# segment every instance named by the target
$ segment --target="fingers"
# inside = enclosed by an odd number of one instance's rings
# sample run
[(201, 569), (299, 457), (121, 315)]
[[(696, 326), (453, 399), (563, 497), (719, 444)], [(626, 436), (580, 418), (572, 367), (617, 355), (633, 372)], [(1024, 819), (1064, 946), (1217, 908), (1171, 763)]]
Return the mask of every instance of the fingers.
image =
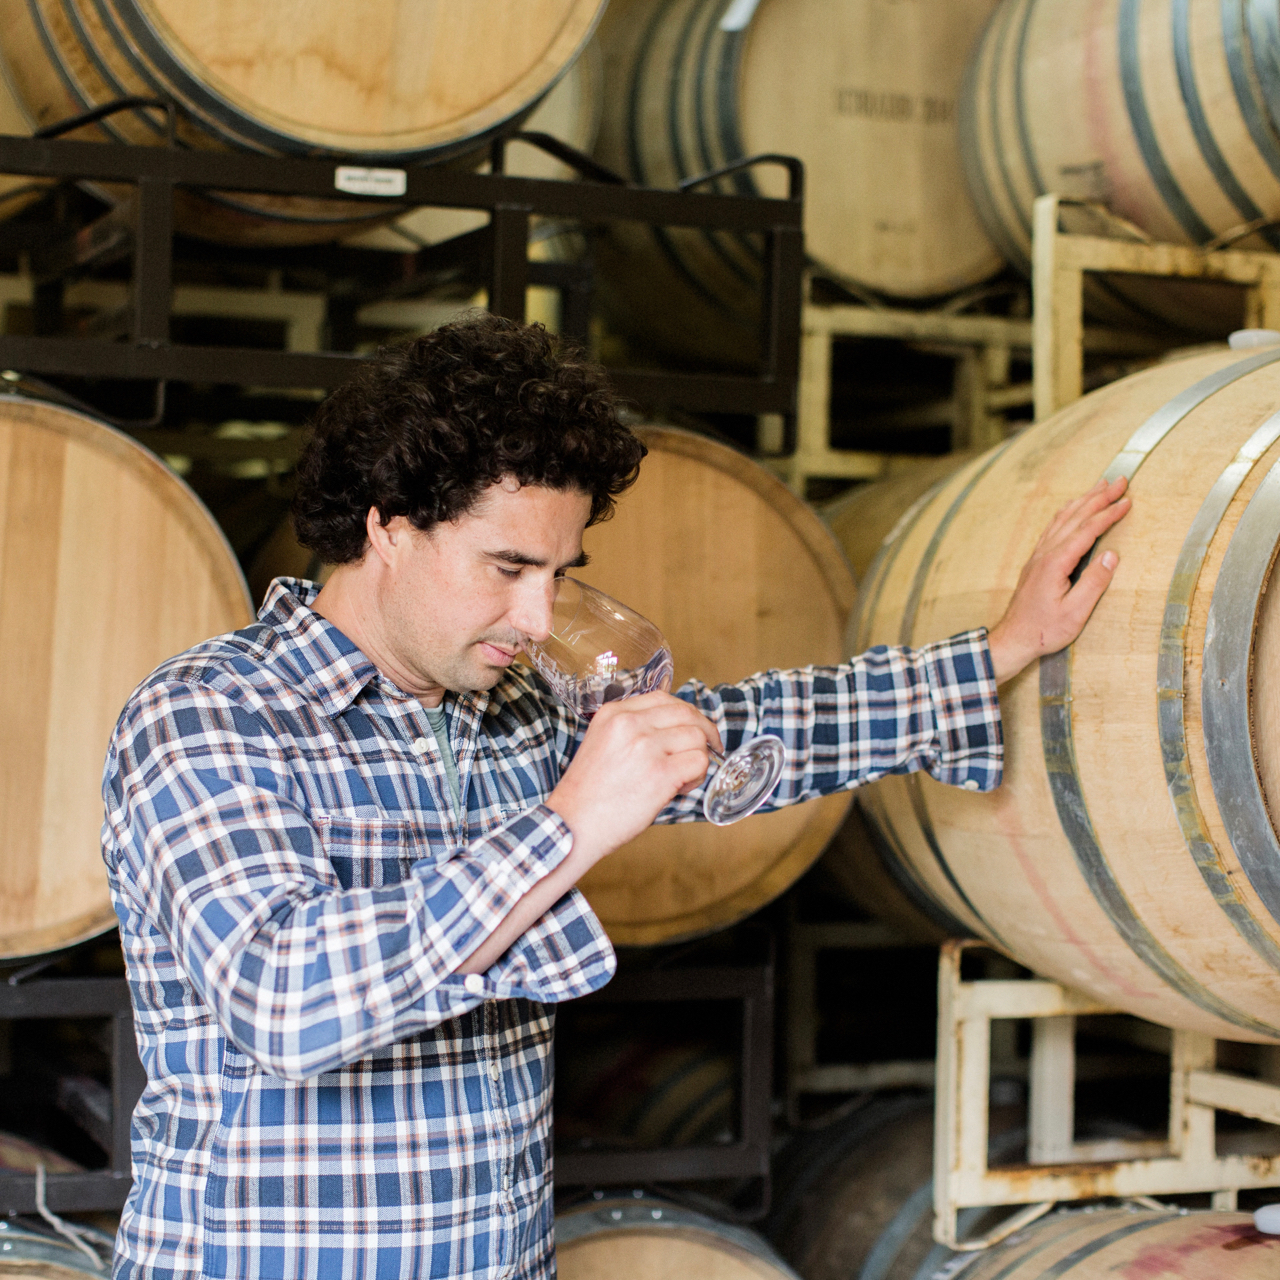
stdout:
[(1117, 523), (1130, 509), (1130, 501), (1126, 498), (1093, 515), (1076, 530), (1065, 536), (1058, 549), (1063, 557), (1065, 573), (1069, 575), (1083, 557), (1109, 529)]
[(1082, 523), (1110, 509), (1122, 499), (1128, 484), (1127, 478), (1120, 477), (1114, 481), (1099, 480), (1091, 489), (1062, 508), (1051, 522), (1047, 532), (1051, 534), (1079, 527)]
[(1075, 640), (1113, 578), (1119, 555), (1108, 549), (1092, 557), (1074, 584), (1070, 579), (1087, 553), (1131, 508), (1125, 477), (1099, 482), (1088, 491), (1066, 504), (1049, 523), (1019, 575), (1018, 583), (1004, 616), (988, 636), (998, 682), (1013, 677), (1037, 656), (1063, 648)]
[(722, 750), (721, 741), (717, 728), (704, 714), (691, 704), (664, 692), (653, 692), (606, 704), (596, 716), (597, 721), (607, 717), (627, 716), (640, 722), (649, 730), (664, 731), (684, 727), (694, 728), (702, 742), (717, 750)]
[(1077, 582), (1066, 595), (1064, 605), (1072, 627), (1077, 631), (1084, 626), (1102, 595), (1113, 580), (1119, 558), (1116, 552), (1107, 550), (1090, 562)]
[(1063, 508), (1063, 519), (1050, 526), (1032, 555), (1052, 556), (1064, 577), (1069, 577), (1083, 557), (1105, 533), (1127, 514), (1131, 507), (1131, 500), (1123, 495), (1128, 482), (1123, 477), (1109, 485), (1102, 482), (1083, 498), (1070, 505), (1070, 517), (1064, 516), (1069, 508)]

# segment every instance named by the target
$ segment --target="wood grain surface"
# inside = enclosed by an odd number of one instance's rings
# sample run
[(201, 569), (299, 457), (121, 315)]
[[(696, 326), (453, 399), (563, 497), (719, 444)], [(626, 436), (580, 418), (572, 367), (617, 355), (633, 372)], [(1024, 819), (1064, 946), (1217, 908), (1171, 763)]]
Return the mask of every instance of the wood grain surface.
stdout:
[[(975, 204), (992, 239), (1011, 262), (1029, 272), (1033, 200), (1044, 193), (1104, 205), (1158, 241), (1201, 244), (1256, 220), (1280, 216), (1276, 142), (1257, 88), (1236, 92), (1254, 78), (1254, 57), (1269, 58), (1270, 52), (1253, 46), (1246, 26), (1236, 26), (1237, 6), (1150, 0), (1140, 5), (1111, 0), (1082, 5), (1071, 0), (1003, 0), (976, 50), (961, 107), (960, 143)], [(1115, 323), (1138, 323), (1154, 318), (1191, 332), (1216, 333), (1239, 325), (1239, 297), (1230, 290), (1207, 283), (1110, 276), (1089, 283), (1085, 297), (1091, 313)], [(1257, 250), (1280, 243), (1274, 232), (1238, 240), (1237, 247)]]
[[(1146, 457), (1132, 483), (1133, 511), (1104, 541), (1122, 557), (1116, 577), (1072, 651), (1070, 701), (1075, 769), (1106, 868), (1146, 938), (1185, 975), (1172, 983), (1130, 945), (1113, 912), (1097, 897), (1059, 820), (1046, 763), (1037, 663), (1001, 688), (1006, 764), (1004, 785), (988, 795), (969, 794), (922, 777), (875, 783), (873, 811), (920, 887), (974, 932), (1000, 943), (1030, 968), (1140, 1017), (1229, 1039), (1280, 1039), (1280, 1007), (1276, 968), (1245, 936), (1202, 874), (1180, 827), (1164, 769), (1158, 721), (1157, 669), (1166, 599), (1188, 529), (1213, 485), (1244, 443), (1280, 403), (1280, 374), (1274, 363), (1238, 379), (1194, 408)], [(1240, 360), (1237, 354), (1220, 352), (1164, 365), (1112, 384), (1025, 432), (998, 454), (976, 459), (949, 480), (901, 537), (885, 572), (863, 584), (862, 642), (923, 643), (999, 619), (1031, 547), (1055, 510), (1094, 483), (1148, 416), (1200, 379)], [(1280, 941), (1280, 928), (1250, 883), (1223, 827), (1208, 772), (1200, 711), (1200, 678), (1208, 607), (1228, 540), (1251, 494), (1280, 455), (1276, 444), (1255, 462), (1217, 528), (1191, 598), (1185, 648), (1185, 732), (1192, 793), (1204, 820), (1232, 909), (1246, 912), (1265, 939)], [(1274, 640), (1254, 653), (1254, 730), (1268, 760), (1280, 735), (1274, 687)], [(1255, 1025), (1251, 1029), (1205, 1008), (1216, 1000)]]
[(143, 21), (191, 81), (219, 98), (229, 113), (275, 130), (305, 146), (355, 153), (404, 153), (425, 151), (491, 129), (542, 97), (583, 47), (603, 6), (599, 0), (469, 0), (464, 6), (441, 0), (379, 0), (354, 6), (346, 0), (280, 0), (266, 6), (254, 0), (222, 0), (214, 6), (193, 0), (112, 0), (111, 7), (131, 32)]
[[(798, 156), (806, 165), (805, 238), (817, 270), (862, 290), (899, 298), (934, 298), (979, 283), (1003, 265), (969, 198), (960, 161), (956, 107), (966, 60), (995, 0), (850, 0), (835, 6), (823, 0), (762, 0), (743, 26), (726, 28), (727, 8), (716, 0), (612, 0), (599, 31), (605, 58), (605, 105), (597, 154), (603, 162), (645, 184), (664, 187), (758, 153)], [(601, 249), (602, 294), (621, 325), (675, 346), (728, 361), (749, 359), (754, 348), (758, 247), (740, 235), (666, 229), (658, 236), (636, 225), (613, 226)], [(786, 173), (776, 166), (760, 166), (720, 187), (786, 195)]]
[(0, 959), (37, 953), (82, 940), (114, 925), (100, 849), (102, 768), (108, 737), (131, 690), (161, 661), (212, 635), (244, 625), (251, 616), (243, 579), (222, 534), (200, 502), (158, 459), (125, 436), (85, 416), (51, 405), (6, 396), (0, 400), (0, 700), (6, 727), (0, 738), (0, 845), (5, 851), (5, 876), (0, 898)]
[[(441, 160), (477, 151), (494, 131), (517, 125), (553, 87), (587, 42), (604, 0), (471, 0), (464, 6), (436, 0), (382, 0), (355, 6), (336, 0), (291, 0), (266, 6), (242, 0), (209, 6), (177, 0), (0, 0), (4, 73), (32, 127), (48, 125), (126, 95), (169, 97), (179, 104), (178, 137), (189, 147), (365, 157), (366, 163)], [(203, 238), (242, 244), (306, 244), (349, 236), (378, 225), (402, 210), (341, 200), (239, 193), (179, 191), (175, 204), (180, 229)], [(150, 145), (165, 143), (160, 114), (141, 110), (114, 115), (69, 136)], [(111, 199), (125, 199), (128, 188), (102, 188)]]
[(964, 1273), (967, 1280), (1101, 1280), (1123, 1277), (1143, 1280), (1272, 1280), (1280, 1268), (1280, 1237), (1264, 1236), (1255, 1230), (1251, 1214), (1204, 1211), (1159, 1213), (1131, 1210), (1066, 1214), (1040, 1222), (1016, 1234), (1010, 1242), (987, 1251)]
[[(583, 543), (593, 562), (580, 576), (647, 616), (661, 628), (672, 646), (677, 684), (695, 676), (707, 683), (736, 680), (768, 668), (840, 661), (842, 627), (855, 595), (852, 578), (837, 544), (815, 514), (759, 465), (728, 447), (701, 436), (664, 428), (640, 430), (650, 450), (635, 486), (624, 495), (612, 520), (588, 530)], [(702, 823), (655, 827), (602, 862), (584, 879), (583, 889), (615, 942), (644, 945), (707, 933), (747, 915), (787, 888), (819, 855), (843, 817), (851, 798), (842, 794), (718, 828)]]

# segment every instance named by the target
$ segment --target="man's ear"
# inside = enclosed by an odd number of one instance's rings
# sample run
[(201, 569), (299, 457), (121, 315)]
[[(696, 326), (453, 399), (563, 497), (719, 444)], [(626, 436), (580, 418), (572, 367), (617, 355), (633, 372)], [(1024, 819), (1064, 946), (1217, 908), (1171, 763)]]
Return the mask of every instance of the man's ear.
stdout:
[(407, 522), (403, 517), (398, 516), (383, 524), (379, 508), (371, 506), (366, 515), (366, 534), (373, 552), (387, 567), (392, 567), (398, 551), (403, 543)]

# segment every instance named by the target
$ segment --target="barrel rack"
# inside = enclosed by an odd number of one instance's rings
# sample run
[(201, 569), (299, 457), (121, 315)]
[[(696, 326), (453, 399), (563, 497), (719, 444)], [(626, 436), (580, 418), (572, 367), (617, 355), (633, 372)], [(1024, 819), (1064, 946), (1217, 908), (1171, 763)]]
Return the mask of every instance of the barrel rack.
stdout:
[(819, 953), (824, 951), (857, 952), (917, 948), (923, 944), (902, 934), (890, 924), (879, 920), (841, 921), (817, 923), (801, 922), (793, 897), (786, 932), (786, 1087), (788, 1118), (794, 1126), (801, 1120), (800, 1101), (803, 1095), (847, 1094), (881, 1089), (932, 1088), (935, 1076), (935, 1060), (925, 1058), (862, 1062), (819, 1063), (817, 1059), (818, 1023), (817, 975)]
[(700, 956), (698, 947), (669, 946), (647, 954), (622, 951), (617, 975), (605, 988), (582, 999), (584, 1004), (625, 1004), (725, 1001), (738, 1006), (740, 1025), (736, 1141), (726, 1144), (648, 1149), (555, 1151), (556, 1187), (609, 1188), (667, 1187), (673, 1183), (739, 1180), (751, 1183), (752, 1202), (736, 1210), (741, 1220), (761, 1218), (769, 1209), (774, 1028), (774, 966), (772, 932), (750, 926), (738, 931), (732, 963)]
[[(444, 167), (370, 170), (329, 160), (74, 141), (61, 138), (0, 136), (0, 171), (63, 182), (131, 183), (135, 198), (85, 225), (0, 224), (0, 248), (27, 253), (35, 282), (35, 334), (0, 336), (0, 366), (34, 374), (327, 390), (348, 378), (354, 366), (354, 316), (361, 306), (383, 300), (419, 296), (442, 281), (471, 273), (487, 287), (489, 311), (523, 320), (529, 284), (545, 284), (562, 292), (569, 332), (584, 336), (590, 264), (529, 261), (530, 218), (573, 219), (589, 226), (617, 220), (754, 232), (762, 238), (762, 363), (753, 375), (612, 369), (612, 381), (622, 397), (648, 407), (781, 415), (791, 433), (797, 380), (802, 264), (802, 165), (789, 157), (758, 155), (728, 169), (692, 178), (675, 191), (636, 187), (572, 149), (540, 133), (516, 136), (553, 153), (581, 174), (575, 182), (505, 175), (503, 140), (492, 146), (491, 173), (470, 173)], [(175, 343), (170, 336), (175, 256), (173, 193), (181, 188), (350, 199), (400, 212), (426, 205), (488, 211), (490, 223), (479, 230), (405, 255), (332, 246), (288, 249), (233, 248), (181, 241), (181, 261), (309, 269), (324, 275), (329, 351), (281, 351)], [(132, 256), (130, 303), (119, 329), (95, 340), (59, 334), (66, 281), (124, 256)], [(764, 162), (786, 166), (790, 195), (784, 199), (729, 195), (698, 189), (717, 178)], [(143, 105), (174, 111), (172, 103), (126, 99), (55, 126), (63, 133), (110, 113)], [(349, 194), (361, 179), (394, 195)]]
[[(1050, 194), (1038, 197), (1034, 204), (1033, 267), (1033, 380), (1035, 420), (1043, 419), (1083, 395), (1083, 357), (1090, 344), (1083, 319), (1084, 275), (1107, 272), (1186, 279), (1214, 280), (1241, 286), (1245, 291), (1244, 325), (1248, 328), (1280, 329), (1280, 254), (1151, 242), (1133, 225), (1110, 216), (1116, 235), (1089, 235), (1061, 231), (1061, 207), (1081, 203)], [(1262, 228), (1252, 223), (1235, 233), (1242, 236)]]
[[(905, 431), (918, 426), (950, 426), (952, 449), (982, 451), (1003, 441), (1011, 428), (1009, 412), (1031, 407), (1036, 383), (1011, 381), (1012, 358), (1042, 360), (1039, 331), (1032, 319), (980, 314), (954, 314), (943, 309), (913, 310), (870, 305), (805, 303), (801, 321), (800, 384), (794, 449), (787, 452), (781, 424), (762, 421), (757, 444), (767, 463), (802, 498), (809, 478), (874, 481), (910, 467), (915, 460), (910, 454), (842, 449), (831, 445), (832, 343), (839, 338), (889, 338), (922, 345), (955, 358), (956, 368), (951, 399), (918, 407), (900, 426)], [(1170, 344), (1150, 334), (1102, 326), (1078, 324), (1076, 367), (1082, 366), (1084, 352), (1134, 359), (1154, 358)]]
[[(1280, 1125), (1280, 1084), (1216, 1070), (1216, 1041), (1206, 1034), (1175, 1030), (1172, 1035), (1168, 1140), (1112, 1140), (1084, 1143), (1074, 1141), (1075, 1019), (1079, 1015), (1117, 1012), (1047, 979), (963, 980), (960, 962), (966, 950), (986, 944), (949, 940), (940, 954), (934, 1170), (935, 1240), (961, 1251), (985, 1249), (1051, 1210), (1057, 1202), (1116, 1196), (1139, 1200), (1156, 1196), (1211, 1192), (1214, 1208), (1234, 1209), (1238, 1190), (1280, 1186), (1280, 1154), (1218, 1155), (1216, 1148), (1215, 1109), (1229, 1112)], [(1029, 1127), (1027, 1164), (988, 1167), (988, 1117), (993, 1023), (1011, 1019), (1033, 1019), (1028, 1103)], [(998, 1228), (976, 1239), (958, 1240), (957, 1213), (965, 1207), (1024, 1205)]]
[[(63, 957), (56, 955), (10, 973), (0, 984), (0, 1019), (99, 1018), (110, 1020), (111, 1089), (109, 1127), (96, 1137), (108, 1147), (108, 1163), (105, 1169), (68, 1173), (50, 1173), (46, 1179), (45, 1206), (55, 1213), (120, 1210), (124, 1205), (131, 1182), (131, 1152), (130, 1129), (132, 1113), (146, 1081), (137, 1053), (128, 984), (124, 978), (94, 977), (39, 977), (40, 972)], [(36, 1175), (6, 1171), (0, 1174), (0, 1215), (37, 1213)]]

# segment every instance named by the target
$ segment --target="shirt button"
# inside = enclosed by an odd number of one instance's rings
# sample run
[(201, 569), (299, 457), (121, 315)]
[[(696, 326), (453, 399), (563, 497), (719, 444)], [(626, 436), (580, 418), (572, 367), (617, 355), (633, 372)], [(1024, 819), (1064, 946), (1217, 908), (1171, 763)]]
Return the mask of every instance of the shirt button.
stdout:
[(511, 1178), (509, 1173), (504, 1173), (503, 1178), (503, 1191), (510, 1191)]
[(465, 976), (463, 983), (465, 990), (469, 993), (475, 995), (479, 995), (483, 993), (485, 984), (483, 977), (479, 974), (472, 973)]
[(421, 755), (426, 754), (428, 747), (428, 742), (426, 738), (420, 736), (415, 738), (412, 744), (412, 748), (417, 754)]
[(496, 1082), (500, 1079), (501, 1071), (500, 1065), (495, 1061), (490, 1066), (489, 1074), (490, 1074), (492, 1080)]
[(969, 778), (963, 782), (962, 786), (964, 790), (974, 791), (978, 790), (980, 786), (979, 780)]

